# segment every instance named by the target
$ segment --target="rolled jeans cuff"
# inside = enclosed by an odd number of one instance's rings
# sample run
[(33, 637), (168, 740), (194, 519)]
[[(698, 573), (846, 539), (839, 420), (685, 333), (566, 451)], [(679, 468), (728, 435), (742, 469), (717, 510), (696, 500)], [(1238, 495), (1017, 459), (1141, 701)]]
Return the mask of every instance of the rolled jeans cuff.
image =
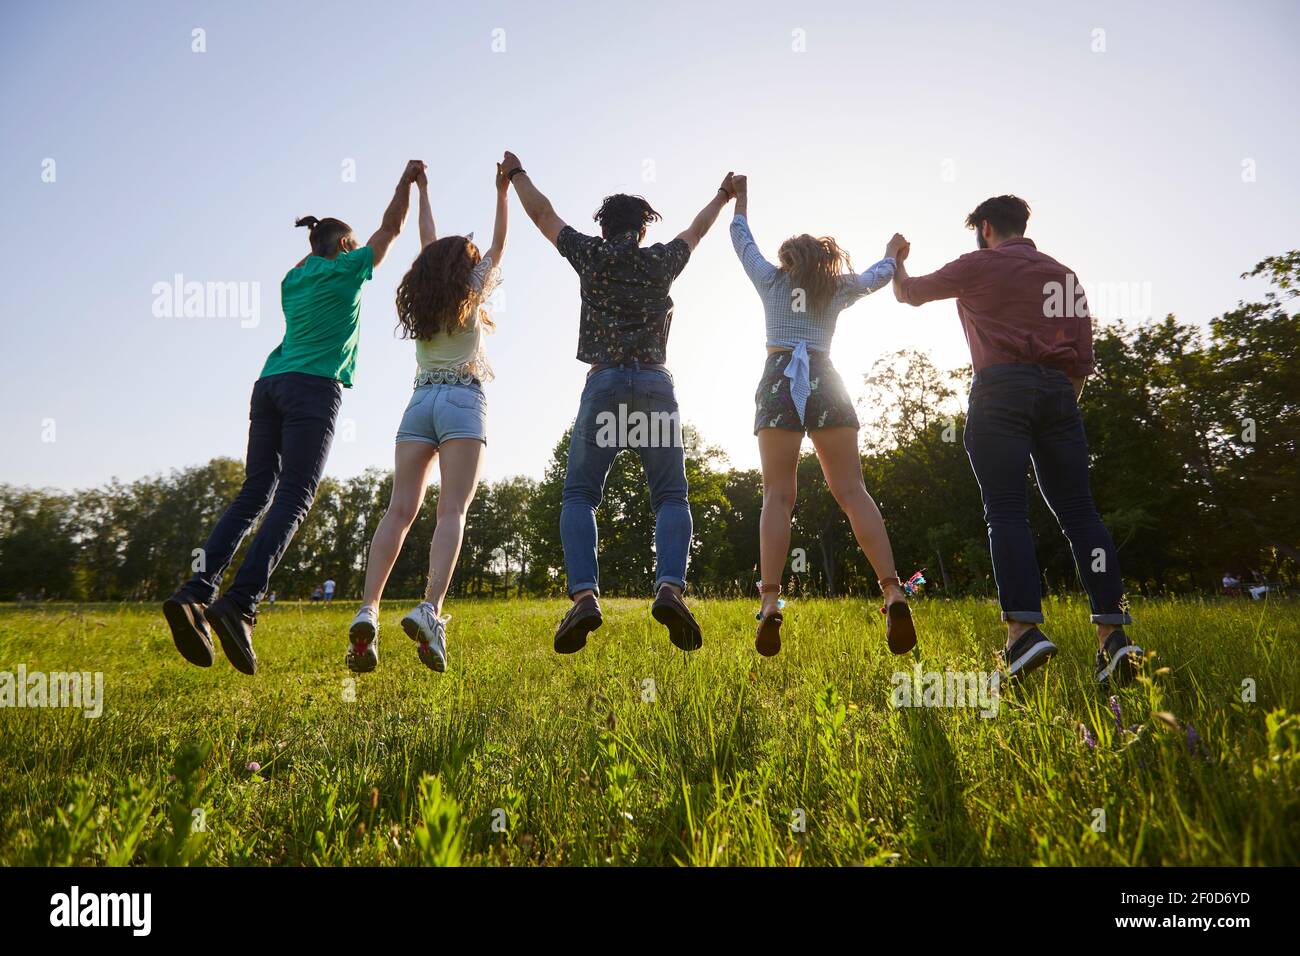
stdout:
[(568, 591), (568, 596), (571, 597), (578, 592), (586, 590), (592, 590), (598, 598), (600, 594), (597, 582), (592, 581), (590, 582), (582, 582), (569, 586)]
[(1036, 624), (1045, 622), (1045, 618), (1041, 611), (1007, 611), (1003, 610), (1001, 617), (1003, 621), (1012, 621), (1024, 623), (1032, 623)]
[(683, 579), (669, 576), (662, 576), (655, 581), (654, 590), (656, 594), (663, 585), (668, 584), (676, 586), (684, 593), (686, 588), (686, 583)]
[(1132, 624), (1132, 617), (1126, 612), (1117, 612), (1102, 614), (1093, 614), (1090, 621), (1095, 624), (1113, 625), (1120, 626)]

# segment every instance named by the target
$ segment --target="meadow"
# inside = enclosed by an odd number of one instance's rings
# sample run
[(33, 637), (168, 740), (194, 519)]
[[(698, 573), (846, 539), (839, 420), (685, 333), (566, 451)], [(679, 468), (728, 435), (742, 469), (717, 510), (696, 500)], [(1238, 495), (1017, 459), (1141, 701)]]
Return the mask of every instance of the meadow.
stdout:
[(607, 599), (605, 623), (580, 655), (556, 656), (550, 639), (564, 602), (539, 600), (463, 602), (449, 606), (449, 671), (439, 676), (422, 667), (397, 622), (404, 604), (382, 609), (381, 666), (371, 675), (352, 675), (342, 664), (351, 604), (285, 604), (263, 609), (257, 632), (260, 674), (241, 676), (221, 656), (210, 670), (183, 662), (155, 605), (0, 606), (0, 672), (103, 672), (103, 715), (50, 707), (0, 710), (0, 864), (414, 865), (1296, 865), (1300, 859), (1300, 604), (1166, 599), (1135, 602), (1133, 636), (1151, 652), (1139, 683), (1114, 693), (1091, 682), (1094, 637), (1079, 599), (1054, 599), (1044, 609), (1061, 655), (1017, 688), (1003, 688), (995, 716), (977, 707), (891, 707), (895, 672), (990, 671), (1003, 634), (993, 602), (921, 598), (915, 606), (921, 642), (916, 655), (890, 656), (877, 610), (861, 600), (807, 600), (789, 604), (781, 656), (763, 660), (752, 649), (754, 601), (697, 601), (706, 645), (691, 656), (675, 650), (642, 601)]

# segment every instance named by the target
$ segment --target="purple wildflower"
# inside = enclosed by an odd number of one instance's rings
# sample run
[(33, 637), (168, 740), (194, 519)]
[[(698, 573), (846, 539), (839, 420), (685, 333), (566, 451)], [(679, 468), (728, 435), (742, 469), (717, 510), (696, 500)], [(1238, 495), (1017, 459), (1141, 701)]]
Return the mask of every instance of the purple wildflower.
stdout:
[(1081, 724), (1082, 730), (1083, 738), (1089, 749), (1096, 749), (1097, 742), (1090, 729), (1086, 724)]
[(1108, 698), (1108, 704), (1114, 718), (1116, 729), (1122, 733), (1124, 729), (1122, 722), (1122, 718), (1120, 706), (1117, 696), (1113, 695)]

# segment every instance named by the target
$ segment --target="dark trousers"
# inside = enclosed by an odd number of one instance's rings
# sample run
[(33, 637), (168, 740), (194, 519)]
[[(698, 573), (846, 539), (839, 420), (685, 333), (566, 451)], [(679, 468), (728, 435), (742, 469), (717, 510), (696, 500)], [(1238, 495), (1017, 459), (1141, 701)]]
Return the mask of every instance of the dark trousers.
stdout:
[(328, 456), (341, 403), (341, 384), (332, 379), (297, 373), (282, 373), (257, 380), (252, 392), (245, 482), (237, 496), (220, 518), (203, 548), (204, 569), (189, 579), (184, 588), (198, 600), (210, 604), (216, 597), (223, 576), (245, 536), (265, 511), (265, 516), (227, 593), (242, 609), (252, 611), (266, 593), (271, 575), (311, 506)]
[(1032, 463), (1039, 488), (1070, 544), (1079, 576), (1090, 601), (1093, 623), (1130, 624), (1130, 617), (1122, 608), (1122, 582), (1113, 540), (1101, 520), (1090, 492), (1087, 438), (1071, 382), (1063, 372), (1032, 364), (1004, 364), (983, 369), (974, 375), (963, 442), (981, 490), (1003, 620), (1037, 623), (1045, 621), (1041, 610), (1041, 583), (1028, 516), (1027, 464)]

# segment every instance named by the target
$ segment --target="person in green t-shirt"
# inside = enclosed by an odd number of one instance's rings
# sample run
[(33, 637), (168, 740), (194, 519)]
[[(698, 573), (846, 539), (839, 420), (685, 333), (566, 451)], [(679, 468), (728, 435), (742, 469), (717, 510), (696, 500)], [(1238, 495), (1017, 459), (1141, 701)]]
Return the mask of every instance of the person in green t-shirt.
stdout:
[[(286, 274), (280, 288), (286, 328), (283, 340), (269, 356), (252, 392), (245, 482), (213, 530), (194, 564), (195, 575), (162, 605), (176, 647), (187, 660), (199, 666), (211, 666), (216, 656), (208, 625), (214, 630), (228, 659), (240, 672), (255, 674), (257, 663), (252, 641), (257, 605), (267, 590), (270, 577), (311, 506), (330, 449), (343, 386), (351, 388), (358, 344), (361, 287), (384, 258), (401, 230), (409, 208), (410, 187), (425, 170), (423, 161), (409, 160), (380, 225), (364, 246), (359, 246), (351, 227), (339, 219), (303, 217), (295, 225), (308, 227), (311, 251)], [(265, 511), (265, 516), (229, 589), (218, 599), (219, 582), (243, 539)]]

